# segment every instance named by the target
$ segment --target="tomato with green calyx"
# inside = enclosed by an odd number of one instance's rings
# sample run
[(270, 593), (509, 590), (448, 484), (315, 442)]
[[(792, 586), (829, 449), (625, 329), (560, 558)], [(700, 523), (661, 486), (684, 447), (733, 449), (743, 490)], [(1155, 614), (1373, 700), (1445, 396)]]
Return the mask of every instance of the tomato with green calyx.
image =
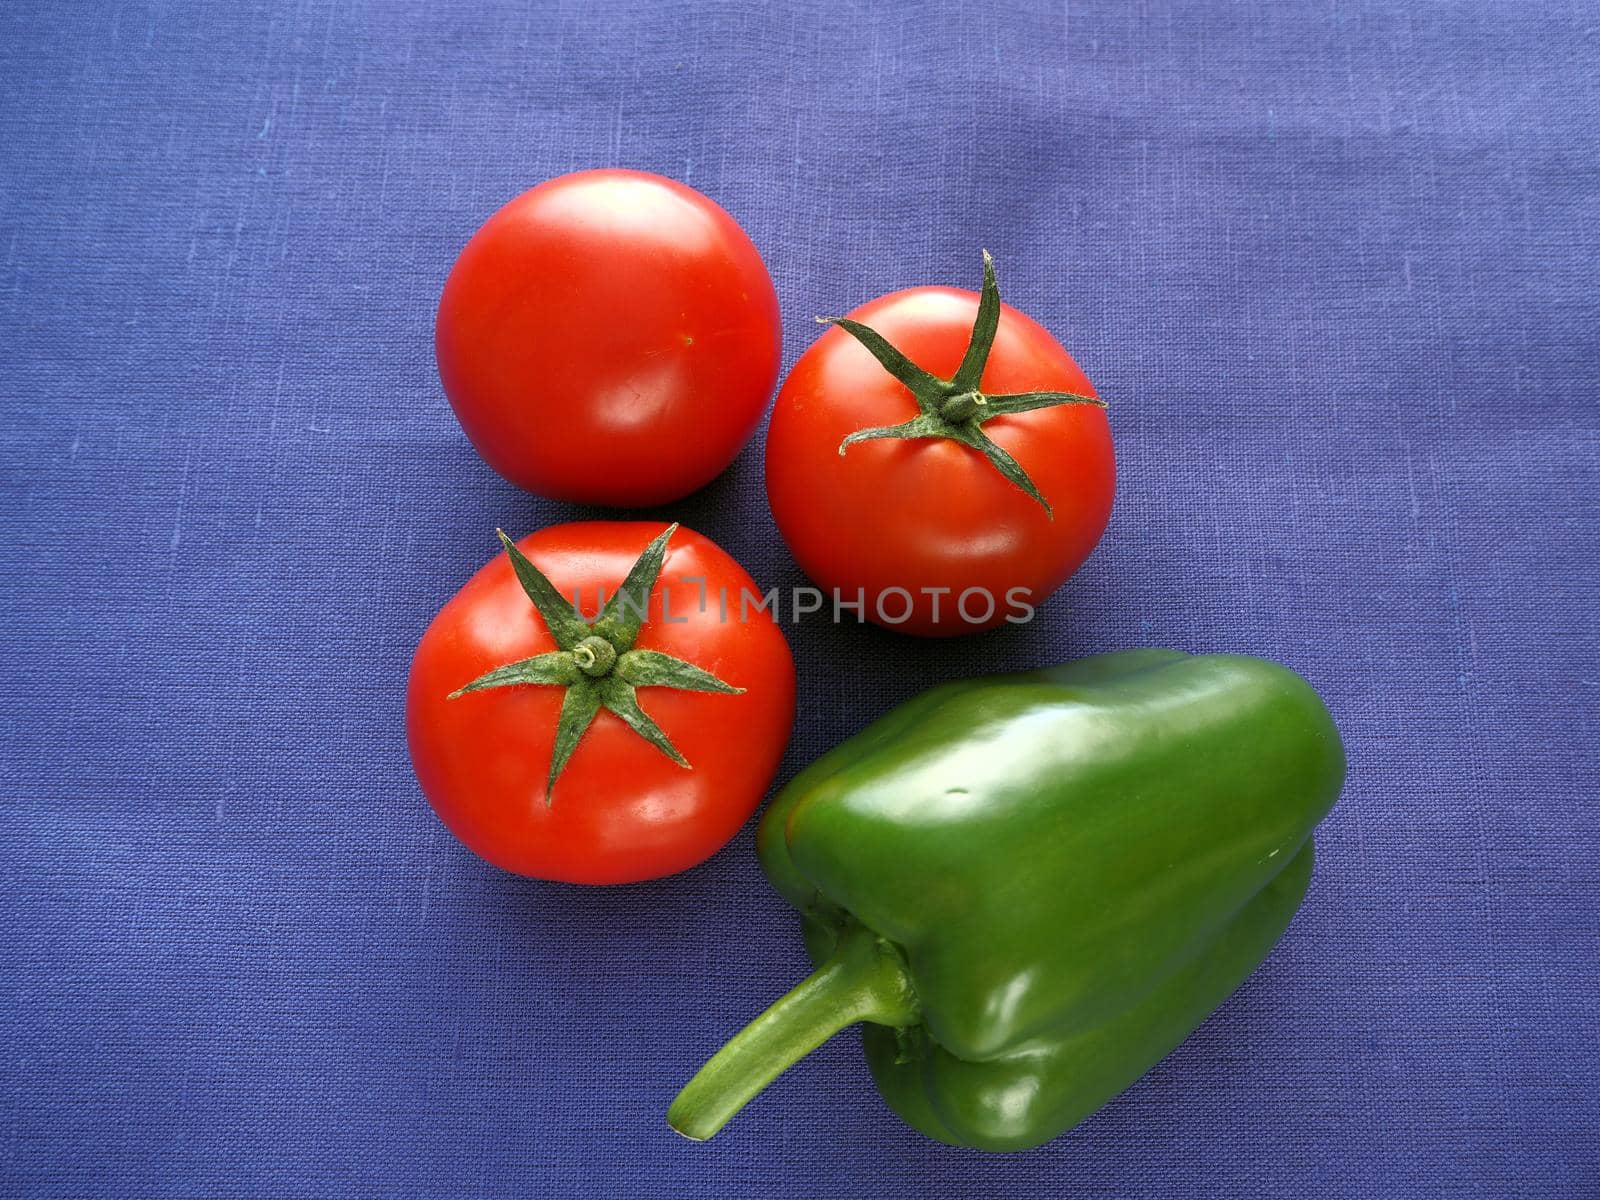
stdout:
[(992, 261), (985, 252), (982, 294), (949, 288), (922, 287), (885, 295), (843, 318), (825, 319), (832, 327), (799, 359), (780, 390), (766, 440), (767, 493), (777, 525), (800, 566), (819, 585), (888, 629), (933, 636), (970, 632), (1025, 617), (1079, 567), (1096, 545), (1109, 519), (1114, 491), (1113, 445), (1104, 407), (1083, 372), (1054, 338), (1026, 315), (1001, 303)]
[(587, 522), (550, 527), (514, 543), (501, 534), (506, 552), (482, 568), (437, 614), (415, 651), (408, 687), (407, 732), (412, 761), (424, 793), (444, 823), (476, 854), (513, 872), (567, 882), (618, 883), (657, 877), (692, 867), (722, 846), (755, 810), (775, 773), (794, 721), (795, 672), (787, 644), (749, 575), (710, 539), (672, 524)]
[(470, 441), (493, 469), (524, 490), (572, 502), (634, 507), (667, 503), (701, 487), (728, 466), (756, 428), (777, 379), (781, 342), (778, 302), (770, 277), (752, 240), (722, 208), (693, 188), (660, 176), (629, 170), (590, 170), (562, 176), (532, 188), (495, 213), (465, 245), (444, 286), (434, 331), (437, 362), (444, 391)]

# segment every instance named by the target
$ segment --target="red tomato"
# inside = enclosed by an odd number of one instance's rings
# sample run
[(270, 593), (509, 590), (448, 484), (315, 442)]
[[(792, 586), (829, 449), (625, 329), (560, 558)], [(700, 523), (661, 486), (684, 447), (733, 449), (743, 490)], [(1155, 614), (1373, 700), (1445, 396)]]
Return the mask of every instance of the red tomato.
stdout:
[[(795, 672), (786, 640), (768, 612), (756, 610), (757, 586), (734, 560), (706, 537), (682, 528), (673, 533), (634, 648), (672, 655), (743, 692), (730, 694), (641, 685), (636, 700), (690, 765), (683, 767), (603, 707), (584, 731), (551, 790), (546, 790), (565, 689), (526, 683), (450, 696), (488, 671), (559, 648), (551, 629), (522, 588), (507, 554), (495, 557), (443, 606), (423, 636), (412, 661), (407, 700), (407, 730), (411, 756), (421, 787), (441, 819), (472, 851), (506, 870), (553, 880), (616, 884), (670, 874), (697, 864), (723, 845), (755, 810), (773, 777), (794, 722)], [(521, 539), (518, 547), (589, 620), (614, 593), (663, 524), (590, 522), (552, 526)]]
[[(1042, 602), (1080, 566), (1095, 546), (1109, 520), (1114, 490), (1113, 446), (1105, 413), (1090, 404), (1070, 404), (986, 418), (981, 430), (1016, 460), (1052, 511), (1012, 482), (979, 450), (944, 437), (859, 441), (841, 451), (842, 440), (865, 427), (897, 425), (920, 415), (914, 395), (843, 328), (831, 328), (798, 360), (779, 393), (767, 436), (766, 469), (768, 496), (778, 526), (801, 568), (823, 588), (852, 603), (862, 593), (866, 617), (894, 630), (936, 636), (992, 628)], [(965, 290), (927, 286), (885, 295), (850, 314), (944, 384), (956, 374), (973, 332), (980, 297)], [(1065, 350), (1037, 323), (1009, 306), (999, 305), (998, 330), (980, 382), (986, 396), (1047, 391), (1094, 395), (1090, 382)]]
[(492, 468), (520, 487), (548, 497), (594, 504), (640, 506), (666, 503), (701, 487), (724, 469), (753, 433), (777, 379), (781, 338), (777, 297), (757, 249), (733, 219), (709, 198), (674, 180), (630, 170), (591, 170), (556, 178), (527, 191), (493, 215), (466, 245), (446, 281), (436, 321), (436, 352), (443, 388), (467, 436)]

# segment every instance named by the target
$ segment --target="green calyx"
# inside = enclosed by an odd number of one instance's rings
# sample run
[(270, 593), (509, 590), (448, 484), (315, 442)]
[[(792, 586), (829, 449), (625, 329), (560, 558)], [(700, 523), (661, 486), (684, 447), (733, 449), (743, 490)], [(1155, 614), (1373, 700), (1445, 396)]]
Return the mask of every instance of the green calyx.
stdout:
[(992, 257), (984, 250), (984, 277), (977, 316), (962, 362), (952, 379), (940, 379), (915, 364), (873, 329), (847, 318), (818, 318), (819, 323), (837, 325), (859, 341), (893, 377), (910, 390), (920, 409), (918, 416), (897, 425), (865, 428), (847, 436), (838, 447), (841, 457), (852, 443), (883, 438), (914, 439), (947, 438), (981, 453), (1008, 480), (1040, 504), (1053, 519), (1052, 508), (1014, 457), (994, 442), (981, 427), (991, 418), (1064, 405), (1090, 405), (1105, 409), (1105, 403), (1096, 397), (1062, 392), (1031, 392), (989, 396), (980, 390), (980, 381), (992, 348), (1000, 317), (1000, 298)]
[(497, 530), (520, 584), (557, 643), (558, 649), (492, 669), (449, 695), (451, 699), (485, 689), (525, 685), (562, 687), (564, 693), (547, 783), (546, 802), (551, 803), (555, 782), (590, 725), (602, 707), (623, 720), (632, 730), (685, 769), (691, 766), (654, 720), (639, 707), (636, 690), (645, 687), (666, 687), (698, 692), (737, 694), (745, 691), (684, 660), (656, 651), (634, 648), (670, 541), (679, 526), (674, 523), (648, 545), (594, 621), (589, 623), (503, 531)]

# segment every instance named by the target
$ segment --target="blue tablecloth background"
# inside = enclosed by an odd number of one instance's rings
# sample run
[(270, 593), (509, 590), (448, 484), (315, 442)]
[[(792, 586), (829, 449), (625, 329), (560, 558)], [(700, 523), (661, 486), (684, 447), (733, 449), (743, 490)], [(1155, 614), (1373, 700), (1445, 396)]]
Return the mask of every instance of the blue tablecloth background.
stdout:
[[(0, 12), (0, 984), (0, 1195), (84, 1197), (1592, 1197), (1600, 1194), (1600, 835), (1596, 420), (1600, 373), (1600, 25), (1590, 1), (946, 4), (227, 2), (11, 0)], [(1110, 400), (1121, 468), (1118, 507), (1101, 550), (1031, 625), (934, 645), (813, 618), (790, 628), (802, 695), (785, 774), (932, 681), (1140, 644), (1256, 652), (1289, 662), (1322, 689), (1347, 737), (1352, 768), (1305, 908), (1265, 967), (1170, 1059), (1082, 1127), (1043, 1149), (1007, 1158), (941, 1147), (904, 1128), (883, 1106), (848, 1035), (793, 1070), (714, 1142), (695, 1147), (667, 1131), (662, 1110), (703, 1056), (805, 970), (794, 921), (757, 872), (748, 829), (705, 867), (648, 886), (592, 891), (511, 878), (470, 858), (432, 817), (411, 777), (400, 726), (407, 657), (431, 613), (496, 547), (491, 533), (598, 514), (522, 495), (487, 471), (442, 400), (430, 350), (434, 303), (454, 253), (497, 205), (547, 176), (604, 163), (658, 170), (705, 190), (743, 223), (766, 256), (782, 299), (788, 363), (816, 337), (811, 318), (916, 283), (977, 284), (980, 246), (995, 252), (1007, 298), (1058, 334)], [(733, 551), (765, 587), (801, 583), (764, 506), (759, 437), (720, 481), (666, 510)]]

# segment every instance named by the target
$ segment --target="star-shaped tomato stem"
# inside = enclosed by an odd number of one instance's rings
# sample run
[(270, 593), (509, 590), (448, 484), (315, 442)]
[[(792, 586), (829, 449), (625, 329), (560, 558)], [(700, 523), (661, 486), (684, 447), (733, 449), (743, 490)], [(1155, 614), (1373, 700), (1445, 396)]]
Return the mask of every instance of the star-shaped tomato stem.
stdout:
[(910, 390), (920, 409), (918, 416), (897, 425), (864, 428), (846, 437), (838, 447), (841, 457), (850, 445), (864, 440), (890, 438), (907, 439), (948, 438), (979, 452), (1008, 480), (1040, 504), (1053, 519), (1051, 507), (1018, 462), (983, 431), (983, 423), (995, 417), (1066, 405), (1089, 405), (1105, 408), (1105, 403), (1096, 397), (1063, 392), (1032, 392), (992, 395), (980, 391), (980, 381), (994, 342), (1000, 315), (1000, 299), (992, 256), (983, 251), (984, 275), (977, 316), (962, 362), (952, 379), (941, 379), (913, 363), (876, 331), (846, 317), (818, 317), (820, 323), (837, 325), (859, 341), (893, 377)]
[(546, 803), (552, 802), (554, 785), (592, 721), (603, 707), (623, 720), (632, 730), (684, 768), (691, 766), (656, 722), (640, 707), (636, 693), (638, 688), (667, 687), (688, 691), (733, 694), (744, 692), (695, 665), (665, 653), (634, 647), (671, 539), (679, 526), (673, 523), (647, 546), (595, 620), (589, 623), (503, 531), (497, 531), (521, 585), (557, 644), (558, 649), (492, 669), (450, 694), (451, 699), (485, 689), (529, 685), (559, 687), (565, 689), (547, 781)]

